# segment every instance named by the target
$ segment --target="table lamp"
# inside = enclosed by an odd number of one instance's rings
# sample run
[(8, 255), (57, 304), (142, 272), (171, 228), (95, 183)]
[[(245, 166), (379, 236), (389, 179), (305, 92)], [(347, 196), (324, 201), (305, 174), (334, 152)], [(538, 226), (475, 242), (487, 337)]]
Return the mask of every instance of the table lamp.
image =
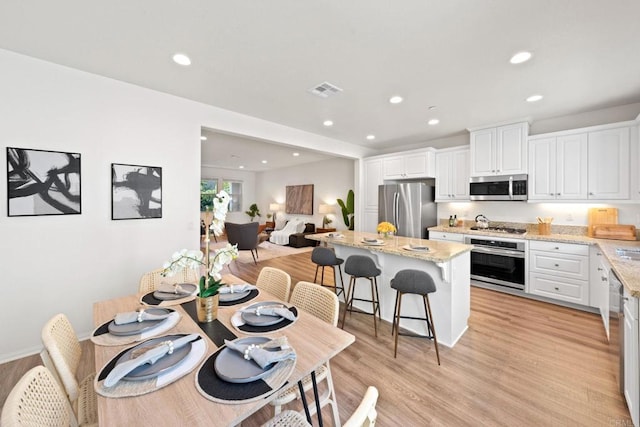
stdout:
[(269, 208), (270, 211), (274, 212), (273, 215), (273, 221), (275, 224), (276, 218), (276, 212), (279, 211), (280, 207), (281, 206), (277, 203), (270, 203)]
[(325, 204), (320, 204), (319, 207), (319, 213), (324, 214), (322, 226), (322, 228), (328, 228), (326, 227), (330, 222), (328, 215), (333, 213), (335, 208), (331, 205)]

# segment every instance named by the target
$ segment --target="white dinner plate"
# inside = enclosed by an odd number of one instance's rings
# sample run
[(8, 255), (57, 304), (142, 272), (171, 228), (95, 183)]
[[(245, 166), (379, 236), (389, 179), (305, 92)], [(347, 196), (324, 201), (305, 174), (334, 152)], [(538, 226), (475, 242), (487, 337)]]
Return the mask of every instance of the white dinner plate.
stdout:
[[(242, 311), (241, 316), (242, 320), (247, 324), (253, 326), (270, 326), (278, 323), (284, 320), (286, 318), (279, 316), (261, 315), (259, 316), (253, 312), (246, 312)], [(252, 310), (258, 307), (264, 306), (279, 305), (284, 308), (288, 308), (280, 302), (276, 301), (263, 301), (250, 305), (243, 310)]]
[(421, 252), (428, 252), (429, 250), (430, 249), (426, 246), (422, 245), (407, 245), (403, 246), (403, 249), (410, 251)]
[[(214, 363), (214, 368), (217, 375), (225, 381), (236, 383), (246, 383), (258, 380), (265, 376), (281, 362), (274, 363), (263, 369), (256, 363), (252, 360), (247, 360), (238, 352), (227, 347), (225, 347), (219, 354)], [(264, 344), (272, 339), (265, 337), (248, 337), (235, 340), (236, 343), (244, 345), (256, 344)], [(277, 349), (272, 350), (277, 352)]]
[[(158, 326), (163, 322), (167, 321), (168, 317), (164, 319), (156, 320), (148, 320), (140, 322), (133, 322), (119, 325), (115, 324), (115, 321), (111, 321), (108, 325), (108, 330), (112, 335), (121, 336), (128, 336), (137, 334)], [(166, 315), (174, 311), (164, 308), (146, 308), (145, 312), (155, 315)]]
[(153, 296), (159, 300), (163, 300), (167, 301), (185, 298), (190, 296), (197, 290), (198, 286), (194, 284), (188, 283), (183, 283), (179, 286), (185, 291), (190, 293), (185, 295), (184, 293), (178, 294), (170, 293), (166, 292), (154, 291)]
[(239, 300), (246, 297), (250, 294), (251, 290), (247, 290), (247, 291), (231, 293), (219, 293), (219, 301), (222, 302), (231, 302)]
[[(188, 355), (191, 350), (192, 342), (189, 343), (179, 348), (174, 350), (172, 354), (168, 354), (162, 357), (153, 364), (144, 364), (136, 368), (123, 377), (124, 380), (140, 381), (153, 378), (173, 368), (183, 360)], [(169, 335), (158, 337), (144, 342), (130, 349), (121, 356), (116, 363), (116, 366), (129, 360), (132, 358), (132, 352), (136, 349), (155, 346), (167, 340), (175, 340), (183, 337), (185, 335)]]
[(366, 245), (379, 246), (386, 244), (384, 240), (376, 239), (377, 240), (373, 241), (362, 240), (362, 243)]

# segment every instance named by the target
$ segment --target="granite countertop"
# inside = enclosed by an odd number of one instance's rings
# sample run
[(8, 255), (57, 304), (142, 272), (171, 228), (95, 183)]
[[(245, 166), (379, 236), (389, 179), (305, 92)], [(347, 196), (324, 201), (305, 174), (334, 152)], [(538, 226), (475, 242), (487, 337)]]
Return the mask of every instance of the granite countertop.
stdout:
[[(404, 237), (394, 236), (382, 239), (379, 234), (349, 231), (342, 231), (337, 234), (343, 235), (339, 238), (329, 236), (337, 233), (332, 233), (312, 234), (305, 236), (308, 239), (314, 240), (334, 245), (338, 245), (347, 246), (413, 258), (440, 263), (446, 262), (458, 256), (471, 250), (474, 246), (452, 242), (446, 242)], [(364, 238), (384, 240), (384, 244), (379, 246), (363, 243)], [(428, 251), (413, 251), (408, 249), (412, 245), (417, 245), (429, 247)]]
[(635, 297), (640, 298), (640, 261), (628, 260), (622, 258), (616, 254), (615, 248), (640, 248), (640, 241), (607, 240), (603, 239), (596, 239), (585, 235), (552, 233), (548, 235), (541, 235), (536, 231), (529, 229), (527, 233), (523, 235), (518, 235), (476, 230), (472, 230), (468, 227), (451, 227), (441, 226), (430, 227), (428, 231), (434, 231), (448, 233), (489, 236), (494, 237), (506, 237), (527, 240), (539, 240), (590, 245), (597, 245), (610, 263), (617, 276), (629, 292)]

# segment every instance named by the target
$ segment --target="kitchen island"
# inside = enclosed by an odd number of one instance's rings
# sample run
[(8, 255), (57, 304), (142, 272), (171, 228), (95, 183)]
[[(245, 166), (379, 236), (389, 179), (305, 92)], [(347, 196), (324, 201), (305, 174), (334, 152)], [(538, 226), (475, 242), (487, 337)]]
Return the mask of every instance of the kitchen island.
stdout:
[[(467, 322), (470, 314), (470, 251), (473, 246), (457, 243), (445, 242), (395, 236), (383, 238), (373, 233), (343, 231), (339, 233), (329, 233), (306, 235), (307, 239), (316, 240), (327, 246), (333, 246), (338, 257), (345, 260), (352, 255), (366, 255), (373, 259), (382, 272), (378, 280), (381, 313), (382, 319), (392, 322), (396, 292), (390, 286), (390, 281), (399, 270), (414, 269), (425, 271), (433, 277), (437, 291), (429, 296), (433, 315), (433, 321), (439, 343), (452, 348), (468, 328)], [(402, 316), (424, 317), (422, 298), (416, 295), (407, 295), (403, 298), (402, 309)], [(401, 327), (422, 335), (427, 335), (426, 322), (417, 320), (401, 319)], [(359, 279), (355, 289), (355, 296), (370, 299), (370, 287)], [(371, 313), (371, 303), (355, 301), (353, 306)], [(379, 244), (366, 243), (364, 239), (379, 239)], [(345, 291), (351, 276), (345, 274)], [(424, 246), (428, 250), (416, 250), (411, 247)], [(339, 280), (339, 276), (333, 278)]]

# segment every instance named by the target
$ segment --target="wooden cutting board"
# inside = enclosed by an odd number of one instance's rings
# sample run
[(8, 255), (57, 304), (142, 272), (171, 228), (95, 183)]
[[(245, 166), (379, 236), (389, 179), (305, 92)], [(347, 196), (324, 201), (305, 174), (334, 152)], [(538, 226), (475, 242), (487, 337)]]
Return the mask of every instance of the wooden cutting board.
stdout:
[(625, 240), (636, 240), (636, 227), (633, 225), (624, 225), (613, 224), (609, 225), (593, 225), (593, 237), (598, 238), (604, 239)]
[(618, 224), (618, 208), (590, 208), (588, 212), (588, 236), (594, 237), (593, 231), (594, 225), (599, 225)]

